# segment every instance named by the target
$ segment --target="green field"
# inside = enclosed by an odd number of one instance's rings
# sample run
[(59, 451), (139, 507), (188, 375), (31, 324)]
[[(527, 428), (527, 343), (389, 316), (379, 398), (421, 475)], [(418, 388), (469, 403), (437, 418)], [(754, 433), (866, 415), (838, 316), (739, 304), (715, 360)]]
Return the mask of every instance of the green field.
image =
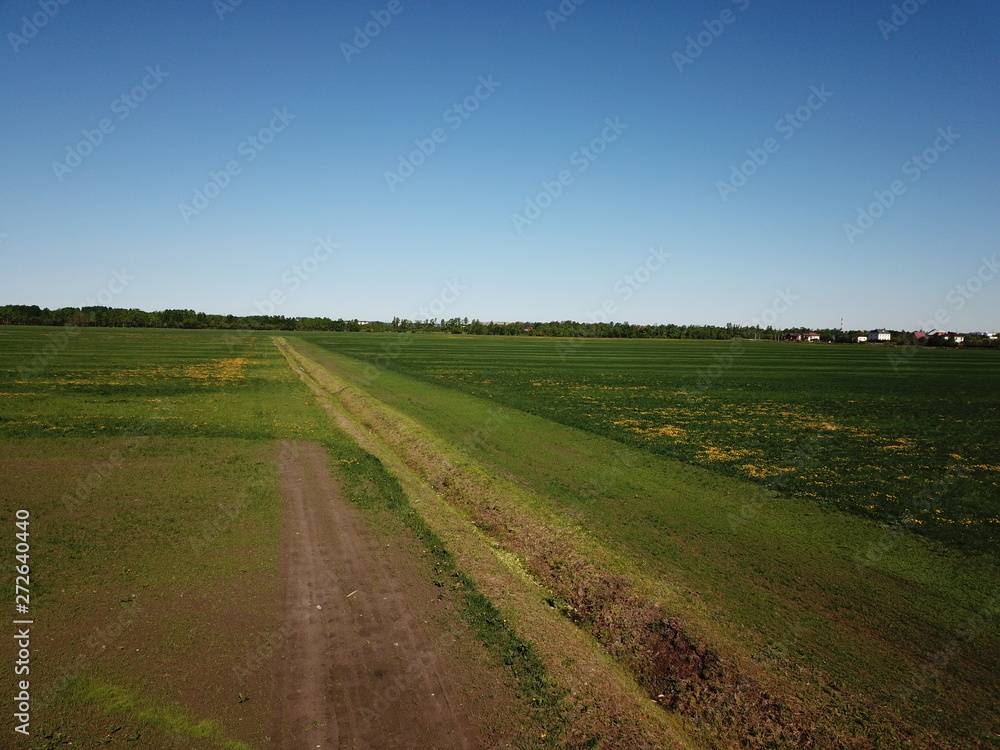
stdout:
[[(274, 687), (269, 660), (251, 658), (278, 629), (276, 612), (246, 603), (277, 595), (282, 501), (273, 458), (276, 440), (310, 441), (328, 449), (351, 500), (386, 528), (392, 548), (416, 543), (428, 583), (454, 604), (449, 623), (486, 648), (523, 704), (521, 722), (546, 728), (517, 746), (600, 746), (658, 701), (658, 729), (688, 748), (995, 747), (1000, 735), (1000, 569), (996, 566), (998, 470), (990, 451), (997, 443), (1000, 367), (995, 352), (921, 350), (899, 362), (889, 348), (644, 340), (590, 341), (432, 335), (290, 334), (284, 355), (270, 333), (85, 329), (45, 351), (58, 329), (0, 327), (0, 442), (11, 479), (1, 492), (0, 522), (11, 526), (15, 508), (32, 509), (33, 609), (52, 641), (36, 655), (42, 699), (36, 718), (48, 738), (24, 747), (84, 747), (136, 737), (134, 747), (267, 747)], [(641, 700), (628, 721), (608, 710), (574, 683), (581, 652), (537, 624), (549, 616), (573, 625)], [(226, 679), (190, 680), (191, 674), (244, 672), (254, 662), (249, 686)], [(327, 410), (346, 419), (347, 433), (335, 427)], [(582, 720), (591, 734), (568, 736)], [(684, 657), (702, 665), (685, 672)]]
[[(269, 448), (270, 441), (283, 434), (318, 434), (320, 426), (281, 358), (267, 350), (267, 340), (243, 336), (232, 351), (222, 336), (161, 332), (81, 331), (56, 350), (45, 350), (61, 329), (0, 328), (0, 438), (8, 480), (3, 492), (2, 521), (10, 526), (15, 508), (31, 512), (31, 612), (38, 635), (31, 672), (34, 709), (30, 747), (87, 747), (114, 740), (135, 746), (258, 747), (269, 730), (250, 707), (232, 700), (235, 679), (190, 681), (191, 674), (208, 671), (227, 676), (247, 659), (245, 651), (226, 647), (228, 637), (246, 647), (278, 627), (276, 613), (265, 608), (247, 609), (241, 602), (276, 595), (281, 500)], [(262, 671), (254, 676), (255, 687), (266, 688), (271, 676)], [(260, 694), (257, 712), (270, 705)]]
[[(837, 430), (802, 424), (802, 419), (829, 421), (833, 415), (803, 405), (835, 402), (829, 382), (859, 385), (854, 401), (867, 400), (881, 420), (871, 419), (860, 405), (853, 411), (857, 428), (875, 433), (876, 424), (940, 425), (938, 413), (900, 414), (884, 401), (908, 399), (906, 386), (934, 394), (940, 411), (970, 415), (969, 405), (920, 384), (920, 372), (893, 374), (900, 391), (872, 382), (872, 372), (893, 372), (885, 351), (746, 344), (746, 355), (720, 373), (691, 406), (685, 397), (717, 354), (728, 352), (730, 344), (642, 341), (571, 342), (434, 336), (410, 338), (303, 334), (293, 338), (307, 355), (381, 402), (430, 430), (464, 457), (515, 484), (507, 492), (528, 491), (542, 514), (555, 513), (619, 558), (613, 569), (641, 579), (701, 639), (791, 685), (792, 694), (819, 711), (808, 720), (827, 725), (811, 740), (824, 747), (990, 746), (1000, 721), (996, 711), (1000, 665), (1000, 576), (983, 530), (943, 543), (912, 532), (923, 527), (885, 511), (886, 523), (842, 512), (843, 503), (817, 501), (808, 482), (798, 495), (779, 483), (770, 489), (733, 462), (682, 460), (711, 446), (732, 451), (727, 435), (743, 441), (743, 432), (713, 412), (732, 413), (755, 392), (805, 417), (784, 423), (777, 467), (794, 467), (806, 480), (833, 460), (815, 458), (817, 437)], [(658, 400), (700, 415), (695, 422), (706, 443), (671, 456), (679, 441), (669, 439), (650, 451), (652, 438), (595, 418), (606, 403), (625, 404), (639, 416)], [(963, 381), (946, 392), (977, 393), (984, 410), (997, 409), (981, 383), (997, 376), (993, 358), (973, 353), (966, 368), (926, 351), (910, 365), (925, 368), (943, 389), (947, 371)], [(953, 478), (928, 477), (937, 510), (951, 499), (956, 515), (971, 505), (987, 516), (996, 486), (982, 482), (960, 496)], [(978, 415), (968, 434), (946, 433), (947, 447), (983, 445), (991, 424)], [(838, 442), (862, 455), (880, 440)], [(727, 720), (695, 706), (690, 709), (705, 722), (724, 724)], [(514, 551), (520, 542), (498, 529), (493, 539)], [(920, 434), (924, 445), (933, 444), (942, 430), (935, 426)], [(851, 357), (852, 366), (832, 371), (837, 357)], [(781, 735), (774, 746), (795, 746), (800, 740)], [(898, 464), (897, 451), (878, 449)], [(842, 487), (857, 483), (845, 470)], [(755, 409), (761, 423), (769, 410)], [(446, 477), (435, 486), (447, 493)], [(860, 726), (862, 739), (849, 739)], [(851, 424), (841, 417), (832, 426)]]
[(1000, 442), (1000, 356), (989, 350), (900, 349), (896, 347), (805, 345), (765, 342), (553, 339), (449, 336), (305, 335), (301, 337), (386, 369), (467, 393), (662, 455), (759, 482), (883, 523), (898, 524), (958, 548), (996, 554), (1000, 548), (1000, 468), (995, 449)]
[[(16, 510), (29, 511), (30, 615), (34, 618), (31, 666), (31, 736), (11, 747), (36, 749), (118, 746), (137, 748), (264, 748), (273, 745), (271, 714), (281, 697), (276, 694), (274, 648), (283, 636), (278, 601), (283, 502), (274, 460), (276, 440), (317, 442), (328, 450), (348, 498), (365, 511), (394, 547), (438, 541), (410, 512), (398, 485), (379, 463), (336, 428), (266, 334), (84, 329), (53, 351), (47, 348), (61, 329), (0, 327), (0, 447), (3, 481), (0, 491), (0, 521), (13, 537)], [(477, 639), (495, 651), (525, 645), (468, 582), (470, 602), (458, 601), (448, 631), (475, 641), (485, 619), (497, 621)], [(444, 569), (461, 576), (440, 545), (435, 558), (416, 562), (428, 585)], [(548, 695), (543, 665), (518, 661), (543, 686), (534, 695)], [(531, 728), (539, 709), (525, 689), (523, 723)], [(489, 671), (500, 657), (488, 656), (478, 669)], [(14, 572), (9, 559), (2, 568), (12, 584)], [(14, 611), (13, 585), (4, 601)]]
[(82, 330), (36, 372), (29, 366), (55, 334), (54, 329), (0, 328), (4, 370), (0, 391), (4, 398), (0, 417), (0, 438), (91, 437), (154, 435), (161, 437), (215, 437), (259, 439), (314, 435), (316, 427), (307, 392), (294, 395), (295, 383), (281, 358), (276, 355), (268, 337), (235, 332), (192, 332), (161, 330)]

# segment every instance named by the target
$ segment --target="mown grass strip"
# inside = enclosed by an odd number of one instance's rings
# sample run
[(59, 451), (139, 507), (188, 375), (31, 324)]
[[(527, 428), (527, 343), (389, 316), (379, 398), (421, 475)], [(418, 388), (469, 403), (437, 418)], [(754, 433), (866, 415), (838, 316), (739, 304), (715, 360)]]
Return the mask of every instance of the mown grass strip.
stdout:
[(533, 645), (521, 637), (486, 596), (478, 590), (473, 580), (457, 567), (455, 559), (440, 538), (413, 507), (399, 483), (379, 459), (339, 434), (331, 433), (324, 443), (339, 465), (347, 496), (357, 507), (369, 511), (385, 511), (400, 522), (419, 542), (432, 563), (432, 580), (435, 585), (448, 588), (459, 596), (459, 613), (479, 641), (492, 652), (509, 673), (519, 693), (530, 707), (544, 746), (556, 746), (567, 721), (564, 699), (566, 692), (553, 681)]

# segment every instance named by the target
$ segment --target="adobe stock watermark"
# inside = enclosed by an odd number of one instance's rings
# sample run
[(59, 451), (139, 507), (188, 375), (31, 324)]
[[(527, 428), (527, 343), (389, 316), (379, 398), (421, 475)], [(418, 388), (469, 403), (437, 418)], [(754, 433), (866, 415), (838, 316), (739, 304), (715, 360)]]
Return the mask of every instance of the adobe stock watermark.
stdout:
[(654, 274), (661, 270), (672, 257), (672, 253), (665, 252), (662, 248), (651, 247), (644, 262), (639, 265), (630, 273), (625, 275), (615, 282), (614, 287), (615, 296), (609, 297), (595, 310), (586, 313), (591, 323), (610, 322), (611, 316), (617, 314), (620, 309), (620, 304), (629, 301), (635, 293), (651, 280)]
[(796, 301), (800, 299), (800, 295), (794, 294), (789, 287), (784, 290), (775, 290), (776, 295), (770, 306), (763, 311), (759, 315), (751, 317), (746, 327), (758, 327), (762, 324), (767, 327), (773, 326), (782, 315), (789, 311)]
[[(67, 145), (64, 161), (53, 161), (52, 168), (58, 182), (62, 183), (67, 175), (71, 173), (105, 141), (105, 137), (115, 131), (117, 127), (115, 120), (110, 117), (104, 117), (98, 122), (96, 127), (90, 130), (86, 129), (82, 131), (83, 138), (74, 145)], [(124, 92), (112, 101), (109, 107), (118, 122), (125, 120), (160, 84), (170, 74), (161, 70), (160, 65), (147, 66), (143, 77), (129, 92)]]
[(877, 24), (878, 29), (885, 41), (889, 39), (890, 35), (900, 30), (920, 9), (929, 0), (905, 0), (901, 3), (892, 5), (890, 14), (888, 20), (880, 19)]
[(962, 283), (956, 284), (945, 296), (946, 300), (956, 312), (962, 311), (966, 305), (970, 301), (982, 291), (985, 285), (994, 279), (1000, 272), (1000, 264), (995, 252), (990, 259), (981, 255), (981, 265), (974, 274), (970, 276)]
[(23, 16), (19, 35), (13, 32), (8, 33), (8, 39), (15, 54), (20, 48), (36, 37), (40, 30), (59, 14), (62, 6), (68, 5), (71, 0), (38, 0), (37, 4), (40, 9), (29, 16)]
[[(631, 272), (619, 278), (613, 285), (614, 296), (609, 296), (594, 310), (587, 310), (586, 315), (589, 323), (606, 323), (611, 321), (611, 316), (618, 314), (623, 303), (627, 302), (661, 270), (672, 257), (672, 253), (665, 252), (662, 247), (650, 247), (646, 259)], [(585, 345), (587, 338), (580, 336), (571, 338), (568, 342), (562, 341), (555, 344), (555, 349), (562, 362), (566, 362), (569, 356)]]
[[(19, 378), (26, 381), (44, 371), (51, 362), (68, 347), (71, 342), (80, 332), (80, 326), (74, 320), (63, 326), (63, 330), (55, 334), (45, 334), (48, 341), (43, 347), (33, 353), (30, 363), (23, 365), (19, 367)], [(115, 270), (111, 272), (111, 277), (105, 286), (95, 294), (85, 298), (85, 306), (92, 306), (98, 304), (104, 306), (109, 306), (115, 296), (123, 292), (130, 282), (134, 281), (135, 277), (127, 273), (124, 267), (119, 271)]]
[(414, 315), (414, 319), (421, 320), (440, 317), (449, 305), (456, 303), (461, 294), (469, 288), (456, 278), (451, 280), (445, 280), (444, 285), (438, 296), (426, 305), (420, 306)]
[(105, 306), (109, 306), (114, 297), (123, 292), (136, 277), (127, 273), (124, 267), (120, 271), (114, 270), (110, 279), (104, 288), (100, 290), (93, 296), (87, 297), (85, 301), (88, 306), (98, 305)]
[[(724, 33), (727, 28), (735, 22), (738, 16), (731, 8), (724, 8), (717, 18), (703, 21), (701, 29), (686, 38), (686, 45), (683, 52), (677, 51), (673, 53), (672, 58), (680, 74), (697, 59)], [(746, 11), (751, 4), (751, 0), (731, 0), (732, 4), (736, 5), (740, 12)]]
[[(414, 333), (407, 331), (403, 331), (396, 334), (391, 341), (381, 345), (381, 352), (365, 365), (361, 384), (366, 385), (375, 381), (384, 371), (388, 370), (392, 362), (399, 358), (407, 347), (411, 345)], [(442, 318), (447, 307), (455, 303), (468, 287), (456, 279), (445, 280), (442, 288), (436, 297), (426, 304), (421, 306), (409, 316), (411, 320), (427, 320), (431, 318)]]
[[(129, 436), (122, 448), (112, 450), (105, 461), (92, 463), (90, 472), (83, 479), (78, 479), (74, 488), (63, 495), (61, 499), (64, 511), (73, 511), (82, 504), (90, 501), (96, 489), (102, 486), (107, 479), (123, 467), (126, 460), (134, 457), (142, 446), (144, 438), (152, 434), (156, 427), (150, 419), (128, 431)], [(173, 408), (167, 405), (164, 410), (169, 411)]]
[(208, 180), (203, 186), (193, 189), (191, 203), (178, 203), (178, 210), (185, 223), (189, 224), (193, 218), (201, 214), (231, 183), (233, 178), (241, 174), (244, 166), (250, 163), (273, 142), (277, 134), (283, 132), (292, 121), (296, 119), (296, 115), (288, 113), (286, 106), (280, 110), (272, 108), (272, 117), (268, 125), (262, 128), (255, 134), (247, 136), (236, 148), (237, 154), (243, 157), (242, 161), (235, 159), (229, 160), (219, 171), (209, 171)]
[(1000, 588), (994, 588), (987, 602), (974, 614), (967, 618), (963, 622), (954, 632), (952, 638), (916, 669), (907, 684), (899, 686), (896, 695), (898, 701), (910, 702), (937, 682), (953, 661), (961, 655), (963, 649), (968, 648), (979, 635), (990, 626), (992, 622), (1000, 613)]
[(551, 30), (555, 31), (561, 23), (566, 22), (570, 16), (574, 14), (578, 8), (584, 4), (587, 0), (562, 0), (556, 8), (547, 10), (545, 16)]
[(399, 15), (404, 9), (400, 0), (390, 0), (384, 9), (370, 11), (371, 20), (366, 22), (363, 26), (354, 27), (355, 34), (352, 40), (353, 45), (344, 41), (340, 45), (340, 50), (349, 64), (352, 58), (357, 55), (371, 44), (372, 40), (391, 24), (395, 16)]
[[(733, 340), (724, 354), (717, 353), (713, 355), (711, 367), (696, 370), (697, 380), (693, 387), (684, 389), (686, 398), (690, 402), (698, 399), (722, 377), (746, 351), (745, 344), (739, 340)], [(784, 290), (775, 289), (775, 297), (770, 306), (766, 308), (759, 314), (751, 317), (749, 321), (742, 326), (747, 328), (764, 326), (773, 327), (780, 317), (789, 311), (800, 296), (792, 292), (789, 287)]]
[(278, 307), (284, 304), (288, 298), (288, 293), (297, 291), (303, 283), (317, 271), (322, 263), (328, 260), (339, 245), (328, 236), (327, 238), (317, 237), (315, 245), (312, 252), (284, 271), (281, 277), (282, 285), (274, 288), (263, 300), (256, 300), (253, 306), (263, 315), (273, 315)]
[[(622, 447), (617, 445), (611, 447), (611, 456), (605, 456), (605, 460), (596, 475), (592, 475), (591, 479), (579, 489), (578, 494), (581, 499), (588, 502), (595, 502), (607, 497), (611, 492), (617, 488), (623, 478), (630, 475), (636, 462), (635, 457)], [(617, 459), (611, 463), (610, 458)]]
[(241, 493), (231, 504), (225, 505), (220, 504), (216, 515), (206, 521), (198, 534), (190, 536), (187, 541), (190, 551), (196, 554), (200, 554), (217, 542), (219, 538), (231, 529), (251, 504), (250, 499), (245, 493)]
[(525, 199), (525, 206), (522, 213), (514, 212), (509, 216), (518, 235), (523, 233), (525, 227), (529, 226), (541, 216), (543, 211), (551, 206), (555, 200), (563, 194), (565, 188), (573, 184), (576, 175), (584, 173), (607, 149), (610, 144), (616, 141), (629, 126), (621, 122), (619, 117), (605, 119), (605, 126), (599, 135), (573, 152), (569, 160), (571, 166), (576, 167), (576, 174), (570, 169), (562, 169), (552, 181), (543, 180), (541, 184), (542, 191), (536, 195)]
[[(717, 180), (716, 187), (723, 202), (728, 201), (730, 195), (742, 188), (781, 148), (781, 144), (776, 137), (768, 137), (760, 147), (747, 150), (748, 159), (738, 166), (732, 164), (729, 180)], [(787, 113), (775, 123), (774, 128), (784, 141), (790, 140), (834, 94), (826, 89), (825, 83), (817, 87), (813, 85), (810, 89), (810, 94), (806, 101), (792, 112)]]
[[(790, 477), (799, 473), (818, 456), (829, 436), (824, 430), (799, 439), (794, 449), (789, 449), (776, 467), (780, 472), (768, 483), (776, 490), (783, 491)], [(741, 532), (748, 524), (755, 522), (771, 499), (763, 489), (758, 488), (754, 495), (742, 503), (739, 510), (730, 514), (728, 519), (730, 528), (733, 533)], [(728, 355), (715, 355), (714, 368), (722, 367), (715, 378), (735, 363), (735, 358), (746, 352), (742, 342), (735, 342), (730, 346)], [(699, 377), (705, 377), (705, 371), (699, 369)]]
[[(982, 292), (986, 285), (1000, 275), (1000, 263), (995, 252), (991, 257), (981, 256), (979, 268), (963, 282), (957, 283), (944, 294), (944, 300), (948, 303), (948, 307), (939, 307), (931, 317), (917, 323), (917, 330), (926, 331), (946, 328), (951, 321), (952, 314), (962, 311), (970, 301)], [(914, 358), (922, 347), (912, 344), (894, 348), (887, 356), (895, 372)]]
[(414, 142), (416, 148), (407, 155), (399, 155), (396, 169), (385, 171), (384, 176), (390, 191), (394, 192), (398, 186), (414, 175), (417, 169), (425, 163), (428, 158), (436, 152), (439, 146), (447, 141), (451, 132), (457, 131), (501, 85), (491, 75), (478, 77), (478, 84), (472, 93), (461, 101), (450, 106), (442, 115), (443, 122), (451, 127), (447, 130), (441, 127), (434, 128), (426, 139), (417, 138)]
[(415, 658), (404, 673), (398, 674), (381, 687), (379, 691), (364, 701), (359, 713), (364, 726), (368, 728), (375, 719), (392, 708), (414, 691), (418, 683), (427, 680), (439, 658), (436, 651), (428, 649), (417, 653)]
[(242, 5), (243, 0), (213, 0), (213, 7), (215, 10), (220, 21), (224, 21), (226, 16), (235, 11), (236, 8)]
[(771, 642), (765, 647), (764, 652), (771, 660), (778, 662), (787, 662), (792, 658), (799, 645), (808, 634), (808, 630), (799, 619), (788, 625), (779, 639)]
[(122, 603), (117, 617), (113, 621), (109, 618), (93, 629), (84, 644), (86, 650), (71, 660), (67, 659), (61, 661), (60, 667), (34, 704), (37, 711), (54, 703), (61, 693), (69, 687), (73, 679), (92, 666), (93, 662), (109, 652), (107, 648), (121, 639), (127, 631), (134, 626), (139, 615), (146, 612), (132, 598)]
[(468, 454), (472, 453), (476, 447), (483, 445), (487, 440), (511, 419), (511, 415), (506, 411), (494, 405), (490, 409), (485, 421), (471, 433), (467, 433), (455, 443), (456, 447)]
[[(854, 223), (845, 223), (843, 226), (848, 242), (853, 245), (859, 237), (863, 236), (896, 202), (897, 198), (905, 194), (909, 186), (902, 180), (897, 178), (883, 191), (876, 190), (873, 194), (876, 200), (866, 207), (858, 206), (857, 211), (857, 218)], [(901, 167), (903, 175), (908, 176), (910, 184), (916, 183), (938, 160), (947, 151), (961, 138), (960, 134), (953, 133), (952, 126), (945, 128), (938, 128), (936, 140), (919, 154), (914, 154)]]
[(864, 551), (853, 554), (853, 563), (858, 571), (873, 567), (914, 531), (914, 521), (922, 522), (921, 516), (931, 516), (935, 507), (941, 507), (941, 501), (969, 471), (957, 461), (951, 461), (933, 482), (926, 484), (908, 503), (912, 509), (907, 511), (895, 521), (883, 526), (886, 532), (870, 542)]
[[(245, 659), (243, 665), (238, 667), (234, 665), (232, 669), (234, 677), (242, 686), (263, 667), (269, 665), (272, 657), (295, 633), (295, 628), (290, 622), (286, 622), (281, 628), (266, 635), (259, 639), (257, 647), (246, 651)], [(321, 607), (327, 606), (328, 596), (324, 596), (316, 603)]]

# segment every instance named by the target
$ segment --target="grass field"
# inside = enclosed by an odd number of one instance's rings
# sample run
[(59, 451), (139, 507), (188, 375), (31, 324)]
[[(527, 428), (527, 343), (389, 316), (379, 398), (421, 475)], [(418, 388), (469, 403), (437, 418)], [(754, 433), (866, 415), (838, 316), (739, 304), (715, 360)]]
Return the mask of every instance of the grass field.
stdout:
[(88, 746), (102, 739), (138, 742), (140, 746), (255, 747), (270, 731), (261, 714), (270, 704), (267, 671), (254, 675), (261, 690), (254, 706), (234, 699), (235, 679), (192, 680), (190, 675), (206, 672), (229, 675), (247, 658), (241, 647), (278, 628), (275, 610), (246, 603), (275, 596), (281, 503), (267, 441), (285, 433), (317, 434), (305, 394), (297, 394), (281, 360), (270, 355), (256, 338), (243, 338), (232, 352), (220, 336), (81, 331), (64, 350), (26, 378), (21, 369), (47, 342), (52, 329), (5, 329), (0, 332), (0, 432), (6, 469), (15, 479), (3, 489), (3, 522), (8, 523), (16, 507), (32, 513), (32, 614), (46, 640), (37, 640), (33, 667), (35, 704), (32, 747)]
[[(422, 576), (428, 592), (439, 592), (432, 582), (449, 559), (445, 550), (436, 562), (421, 555), (419, 546), (435, 537), (411, 519), (398, 486), (381, 465), (334, 426), (268, 336), (208, 332), (83, 330), (53, 355), (39, 356), (60, 330), (0, 328), (0, 443), (4, 480), (0, 489), (0, 524), (14, 532), (15, 510), (30, 511), (30, 616), (34, 618), (31, 665), (32, 735), (15, 745), (24, 748), (123, 746), (135, 748), (259, 748), (274, 746), (276, 650), (285, 638), (278, 602), (283, 503), (275, 465), (276, 441), (304, 441), (325, 447), (350, 500), (365, 511), (393, 549), (416, 549), (397, 558)], [(480, 681), (504, 698), (509, 715), (489, 718), (502, 734), (521, 724), (532, 731), (538, 709), (502, 660), (502, 651), (523, 642), (476, 594), (470, 580), (468, 603), (449, 591), (437, 627), (445, 628)], [(543, 665), (526, 668), (547, 685)], [(13, 548), (3, 569), (13, 582)], [(489, 646), (482, 655), (469, 643)]]
[[(463, 636), (465, 665), (506, 695), (498, 733), (525, 726), (514, 746), (641, 746), (633, 727), (690, 748), (778, 747), (993, 748), (1000, 737), (1000, 571), (996, 566), (998, 366), (993, 352), (921, 350), (894, 365), (881, 348), (644, 341), (576, 341), (350, 334), (290, 334), (284, 355), (272, 335), (199, 331), (85, 330), (45, 352), (57, 330), (0, 327), (0, 447), (7, 481), (0, 490), (0, 523), (11, 528), (16, 508), (32, 513), (32, 613), (46, 630), (33, 655), (36, 732), (27, 748), (126, 744), (131, 747), (264, 748), (272, 743), (278, 613), (267, 605), (280, 597), (282, 497), (274, 456), (279, 440), (324, 446), (347, 494), (385, 536), (393, 564), (416, 570), (444, 605), (434, 626)], [(588, 685), (590, 669), (603, 669), (605, 683)], [(347, 420), (337, 429), (323, 405)], [(582, 634), (569, 637), (550, 618)]]
[(822, 504), (887, 524), (905, 524), (918, 533), (959, 548), (996, 554), (1000, 547), (1000, 467), (995, 449), (1000, 442), (1000, 359), (994, 351), (784, 344), (768, 342), (715, 342), (636, 340), (564, 340), (490, 337), (353, 335), (337, 337), (303, 335), (349, 356), (610, 438), (622, 443), (817, 500)]
[[(998, 569), (990, 556), (955, 548), (989, 549), (986, 541), (945, 545), (913, 533), (921, 524), (877, 523), (841, 511), (842, 505), (770, 487), (717, 461), (682, 463), (613, 425), (598, 429), (585, 416), (596, 414), (603, 398), (628, 399), (620, 383), (672, 382), (666, 401), (695, 380), (721, 347), (671, 342), (590, 342), (577, 349), (559, 350), (560, 342), (416, 336), (397, 350), (395, 337), (305, 336), (294, 337), (310, 357), (436, 434), (460, 452), (532, 493), (546, 512), (554, 511), (621, 556), (617, 570), (649, 575), (647, 583), (699, 636), (782, 676), (822, 709), (833, 737), (847, 725), (865, 727), (853, 744), (843, 737), (825, 742), (891, 747), (913, 741), (918, 746), (991, 746), (1000, 720), (996, 711), (1000, 648)], [(771, 402), (806, 404), (831, 397), (820, 383), (837, 353), (766, 345), (753, 367), (725, 370), (701, 396), (721, 404), (752, 377), (769, 384)], [(808, 477), (805, 467), (825, 465), (814, 457), (815, 436), (834, 430), (811, 430), (793, 422), (782, 439), (786, 464)], [(798, 385), (779, 391), (781, 374), (768, 371), (766, 362), (785, 350), (798, 357)], [(863, 392), (889, 425), (893, 409), (877, 405), (889, 395), (862, 374), (840, 373), (841, 379), (865, 381)], [(721, 436), (740, 432), (703, 412), (703, 434), (716, 436), (707, 444), (732, 449)], [(546, 400), (532, 384), (548, 377), (571, 384)], [(948, 485), (936, 480), (935, 510), (949, 498)], [(980, 484), (980, 513), (989, 508), (990, 484)], [(872, 369), (881, 366), (885, 351), (864, 352)], [(679, 347), (681, 362), (666, 366), (669, 346)], [(991, 428), (985, 417), (972, 427), (977, 439)], [(518, 542), (500, 532), (497, 542), (514, 549)], [(853, 418), (874, 432), (859, 406)], [(923, 414), (902, 419), (915, 431)], [(976, 389), (971, 376), (955, 388)], [(929, 729), (938, 739), (913, 739)], [(951, 433), (946, 439), (980, 444)], [(989, 382), (988, 360), (979, 360)], [(447, 477), (435, 485), (446, 493)]]

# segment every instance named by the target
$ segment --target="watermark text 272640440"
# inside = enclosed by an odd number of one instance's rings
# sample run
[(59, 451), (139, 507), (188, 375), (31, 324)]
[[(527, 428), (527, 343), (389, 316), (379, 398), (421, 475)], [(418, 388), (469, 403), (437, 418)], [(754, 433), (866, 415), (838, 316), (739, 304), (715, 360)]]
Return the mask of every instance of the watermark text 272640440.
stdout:
[(21, 508), (15, 515), (15, 553), (14, 560), (15, 582), (15, 608), (17, 615), (13, 622), (16, 629), (14, 636), (17, 653), (14, 668), (14, 674), (18, 679), (15, 686), (18, 692), (14, 699), (15, 703), (15, 732), (29, 735), (30, 719), (30, 637), (30, 627), (33, 621), (28, 618), (30, 611), (30, 570), (29, 559), (30, 551), (29, 534), (30, 512)]

